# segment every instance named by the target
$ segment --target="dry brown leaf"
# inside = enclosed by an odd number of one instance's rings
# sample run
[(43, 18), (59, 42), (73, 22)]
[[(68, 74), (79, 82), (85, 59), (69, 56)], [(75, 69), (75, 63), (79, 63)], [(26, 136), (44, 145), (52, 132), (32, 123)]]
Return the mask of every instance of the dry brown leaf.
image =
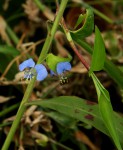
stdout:
[(44, 16), (49, 20), (53, 21), (55, 17), (55, 14), (47, 7), (45, 7), (45, 10), (43, 12)]
[(16, 74), (15, 75), (14, 82), (21, 81), (21, 80), (24, 76), (24, 70), (23, 72), (19, 72)]
[(0, 96), (0, 103), (3, 103), (9, 101), (11, 99), (15, 98), (15, 96), (6, 97), (4, 96)]
[(32, 137), (46, 141), (48, 141), (48, 137), (45, 135), (40, 133), (33, 130), (31, 130), (31, 133)]
[(27, 3), (22, 5), (24, 9), (24, 11), (27, 15), (30, 20), (36, 22), (40, 22), (41, 20), (42, 19), (38, 17), (40, 9), (39, 11), (39, 9), (36, 4), (35, 4), (33, 0), (28, 0), (25, 2)]
[(33, 123), (30, 124), (31, 127), (35, 125), (36, 124), (40, 123), (44, 115), (42, 113), (41, 115), (34, 119), (35, 120), (31, 122)]
[(84, 143), (89, 146), (91, 150), (99, 150), (99, 148), (91, 142), (89, 138), (87, 137), (88, 136), (83, 133), (84, 132), (78, 131), (76, 131), (75, 134), (76, 139), (79, 141)]
[(52, 131), (52, 128), (54, 127), (52, 127), (50, 119), (47, 117), (43, 111), (36, 111), (32, 114), (32, 118), (34, 119), (30, 125), (32, 127), (34, 127), (36, 125), (40, 125), (44, 130), (48, 132)]
[(12, 116), (4, 120), (4, 122), (7, 122), (15, 120), (16, 116)]
[(3, 5), (3, 9), (6, 11), (8, 9), (10, 0), (5, 0), (4, 4)]
[(41, 123), (41, 127), (47, 132), (51, 132), (53, 128), (52, 123), (51, 125), (51, 120), (46, 117), (42, 119)]
[(26, 110), (25, 115), (27, 117), (31, 116), (36, 109), (38, 107), (34, 105), (30, 107)]
[(27, 116), (25, 119), (25, 124), (29, 124), (30, 125), (32, 121), (30, 117)]
[(0, 33), (2, 40), (3, 40), (10, 45), (11, 45), (10, 39), (9, 38), (7, 34), (6, 33), (6, 26), (7, 26), (5, 21), (4, 20), (2, 16), (0, 16)]
[(25, 150), (23, 146), (24, 145), (20, 145), (18, 150)]

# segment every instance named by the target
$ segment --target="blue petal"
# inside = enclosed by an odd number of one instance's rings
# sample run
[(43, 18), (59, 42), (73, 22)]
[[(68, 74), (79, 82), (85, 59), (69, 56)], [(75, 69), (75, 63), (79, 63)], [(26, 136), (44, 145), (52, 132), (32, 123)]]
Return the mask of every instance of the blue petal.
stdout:
[(30, 59), (26, 60), (19, 65), (19, 70), (22, 71), (26, 68), (31, 68), (35, 66), (35, 63), (31, 57)]
[(71, 68), (71, 64), (68, 62), (61, 62), (57, 64), (57, 68), (56, 69), (58, 74), (61, 74), (65, 72), (65, 71), (69, 71)]
[(43, 80), (47, 77), (48, 73), (44, 65), (40, 64), (37, 64), (35, 67), (37, 74), (37, 79), (38, 81), (42, 81)]
[(50, 75), (53, 76), (57, 74), (55, 73), (54, 73), (51, 69), (50, 71)]

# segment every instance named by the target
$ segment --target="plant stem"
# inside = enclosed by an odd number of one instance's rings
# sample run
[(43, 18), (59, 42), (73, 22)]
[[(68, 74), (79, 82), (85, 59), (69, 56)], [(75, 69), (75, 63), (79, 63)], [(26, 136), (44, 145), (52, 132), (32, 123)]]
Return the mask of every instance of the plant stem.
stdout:
[(78, 51), (78, 50), (75, 45), (69, 31), (67, 28), (67, 27), (63, 18), (62, 17), (62, 22), (61, 22), (65, 33), (71, 47), (77, 56), (85, 67), (89, 72), (89, 65), (86, 61)]
[(13, 139), (14, 134), (18, 126), (23, 115), (25, 111), (25, 107), (26, 108), (24, 104), (28, 101), (29, 98), (35, 81), (35, 78), (32, 80), (31, 81), (27, 88), (24, 96), (21, 103), (17, 113), (16, 116), (16, 117), (12, 125), (7, 137), (1, 150), (8, 150), (10, 144), (12, 139)]
[(16, 103), (18, 104), (15, 104), (6, 109), (4, 109), (4, 110), (0, 112), (0, 117), (2, 117), (2, 116), (7, 114), (8, 113), (9, 113), (18, 107), (19, 107), (19, 104), (21, 103)]
[(60, 143), (55, 141), (56, 140), (50, 139), (48, 140), (51, 142), (53, 143), (51, 144), (55, 144), (61, 147), (62, 148), (66, 149), (67, 150), (74, 150)]
[[(32, 92), (33, 88), (36, 78), (35, 78), (31, 80), (30, 83), (27, 88), (21, 103), (17, 113), (16, 115), (16, 119), (15, 119), (9, 132), (7, 137), (1, 150), (8, 150), (9, 146), (17, 128), (24, 113), (26, 108), (25, 103), (27, 103), (29, 99)], [(54, 35), (56, 31), (62, 16), (65, 8), (67, 4), (68, 0), (62, 0), (61, 3), (60, 7), (59, 12), (58, 12), (53, 25), (50, 33), (48, 33), (46, 40), (44, 44), (43, 48), (39, 57), (38, 63), (40, 63), (47, 54), (49, 50), (51, 43), (53, 39)]]
[(6, 21), (8, 22), (12, 22), (12, 21), (21, 17), (25, 16), (25, 13), (18, 13), (20, 14), (15, 14), (9, 17)]
[(45, 7), (45, 5), (44, 5), (38, 0), (34, 0), (36, 4), (40, 9), (42, 11), (44, 11)]
[(8, 24), (7, 25), (6, 30), (8, 34), (16, 45), (18, 44), (19, 40), (15, 33), (12, 31)]
[(109, 23), (112, 24), (114, 23), (111, 19), (96, 9), (94, 8), (92, 8), (95, 14), (97, 15)]
[[(123, 88), (123, 79), (122, 81), (123, 76), (123, 72), (114, 64), (107, 58), (105, 61), (104, 65), (104, 69), (108, 74), (111, 78), (112, 77), (113, 80), (122, 88)], [(76, 41), (76, 43), (77, 43), (87, 51), (91, 54), (93, 53), (93, 48), (91, 47), (85, 42), (79, 39), (74, 41)]]
[(66, 5), (68, 0), (61, 0), (64, 1), (63, 5), (60, 5), (60, 7), (57, 13), (57, 15), (55, 19), (55, 21), (53, 25), (52, 30), (49, 31), (46, 39), (45, 44), (43, 47), (41, 54), (39, 57), (38, 63), (40, 63), (42, 59), (44, 59), (46, 56), (50, 47), (52, 41), (55, 33), (56, 31), (56, 25), (58, 28), (59, 22), (61, 19), (63, 12), (64, 9)]

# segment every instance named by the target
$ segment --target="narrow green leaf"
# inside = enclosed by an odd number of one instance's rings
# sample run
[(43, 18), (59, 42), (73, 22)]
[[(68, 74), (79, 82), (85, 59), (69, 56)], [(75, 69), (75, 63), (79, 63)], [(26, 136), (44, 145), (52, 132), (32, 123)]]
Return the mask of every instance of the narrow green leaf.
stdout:
[[(122, 88), (123, 88), (123, 72), (121, 71), (120, 70), (120, 69), (107, 58), (106, 59), (104, 65), (104, 69), (113, 80)], [(89, 53), (92, 54), (93, 50), (91, 46), (90, 46), (85, 42), (80, 39), (77, 39), (77, 38), (73, 40), (76, 42), (82, 47)]]
[[(40, 100), (27, 103), (26, 105), (38, 105), (45, 108), (49, 108), (57, 111), (65, 115), (70, 117), (81, 121), (91, 125), (93, 126), (102, 132), (108, 135), (108, 136), (112, 136), (109, 133), (109, 132), (104, 123), (107, 123), (103, 121), (102, 116), (100, 113), (99, 109), (99, 105), (95, 103), (82, 99), (77, 97), (69, 96), (60, 96), (62, 97), (58, 97), (47, 100)], [(121, 143), (123, 144), (123, 125), (123, 121), (122, 117), (117, 114), (115, 114), (116, 126), (117, 131), (120, 138)]]
[(86, 9), (86, 15), (84, 23), (82, 27), (77, 30), (71, 31), (70, 32), (73, 39), (79, 38), (80, 39), (84, 38), (90, 35), (91, 34), (92, 34), (94, 27), (94, 16), (93, 12), (91, 8), (87, 8), (89, 9)]
[(80, 14), (74, 28), (75, 30), (79, 24), (80, 25), (85, 18), (86, 17), (85, 13), (84, 15)]
[(103, 86), (98, 79), (94, 73), (91, 73), (91, 76), (95, 85), (98, 97), (98, 101), (100, 99), (101, 93), (102, 92), (105, 96), (106, 100), (110, 101), (109, 94), (108, 92)]
[[(5, 69), (12, 60), (13, 59), (21, 53), (15, 48), (11, 46), (5, 45), (0, 45), (0, 61), (1, 59), (0, 68), (0, 73), (2, 73), (6, 70)], [(7, 74), (6, 77), (11, 80), (12, 79), (13, 79), (15, 75), (18, 71), (17, 66), (16, 64), (13, 64)]]
[(5, 45), (0, 45), (0, 53), (7, 55), (7, 56), (10, 55), (14, 57), (20, 54), (20, 52), (15, 48), (11, 46)]
[(90, 69), (90, 73), (94, 71), (99, 71), (103, 69), (104, 64), (106, 56), (105, 50), (105, 46), (100, 32), (98, 28), (99, 27), (95, 27), (95, 36), (94, 49), (92, 57), (92, 60)]
[(104, 88), (100, 82), (92, 72), (91, 76), (94, 82), (97, 92), (98, 97), (99, 109), (103, 119), (104, 123), (108, 130), (115, 144), (118, 149), (118, 150), (122, 150), (119, 139), (118, 133), (116, 129), (116, 118), (115, 120), (113, 109), (110, 101), (110, 97), (108, 91)]
[(53, 55), (52, 53), (49, 53), (46, 58), (46, 62), (49, 67), (52, 71), (56, 72), (56, 67), (59, 62), (67, 62), (65, 61), (70, 62), (72, 58), (71, 55), (68, 55), (68, 58), (65, 58)]
[(107, 101), (105, 95), (102, 93), (100, 96), (99, 103), (99, 107), (102, 117), (104, 121), (105, 125), (107, 128), (115, 144), (118, 149), (118, 150), (122, 150), (120, 143), (118, 134), (116, 128), (116, 122), (115, 120), (113, 111), (112, 106), (110, 102), (111, 101)]

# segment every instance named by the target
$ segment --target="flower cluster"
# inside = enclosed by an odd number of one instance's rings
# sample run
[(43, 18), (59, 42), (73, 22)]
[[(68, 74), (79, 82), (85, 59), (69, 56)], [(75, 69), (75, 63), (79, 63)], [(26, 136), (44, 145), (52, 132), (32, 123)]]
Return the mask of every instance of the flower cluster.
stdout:
[[(48, 73), (46, 68), (43, 64), (39, 64), (35, 65), (35, 63), (31, 57), (30, 59), (26, 60), (19, 65), (19, 69), (20, 71), (24, 71), (24, 78), (30, 80), (35, 76), (37, 77), (35, 78), (39, 81), (42, 81), (43, 80), (47, 77)], [(59, 62), (57, 65), (56, 70), (57, 74), (55, 73), (51, 70), (51, 75), (63, 75), (65, 71), (69, 71), (71, 68), (71, 64), (68, 62)]]

